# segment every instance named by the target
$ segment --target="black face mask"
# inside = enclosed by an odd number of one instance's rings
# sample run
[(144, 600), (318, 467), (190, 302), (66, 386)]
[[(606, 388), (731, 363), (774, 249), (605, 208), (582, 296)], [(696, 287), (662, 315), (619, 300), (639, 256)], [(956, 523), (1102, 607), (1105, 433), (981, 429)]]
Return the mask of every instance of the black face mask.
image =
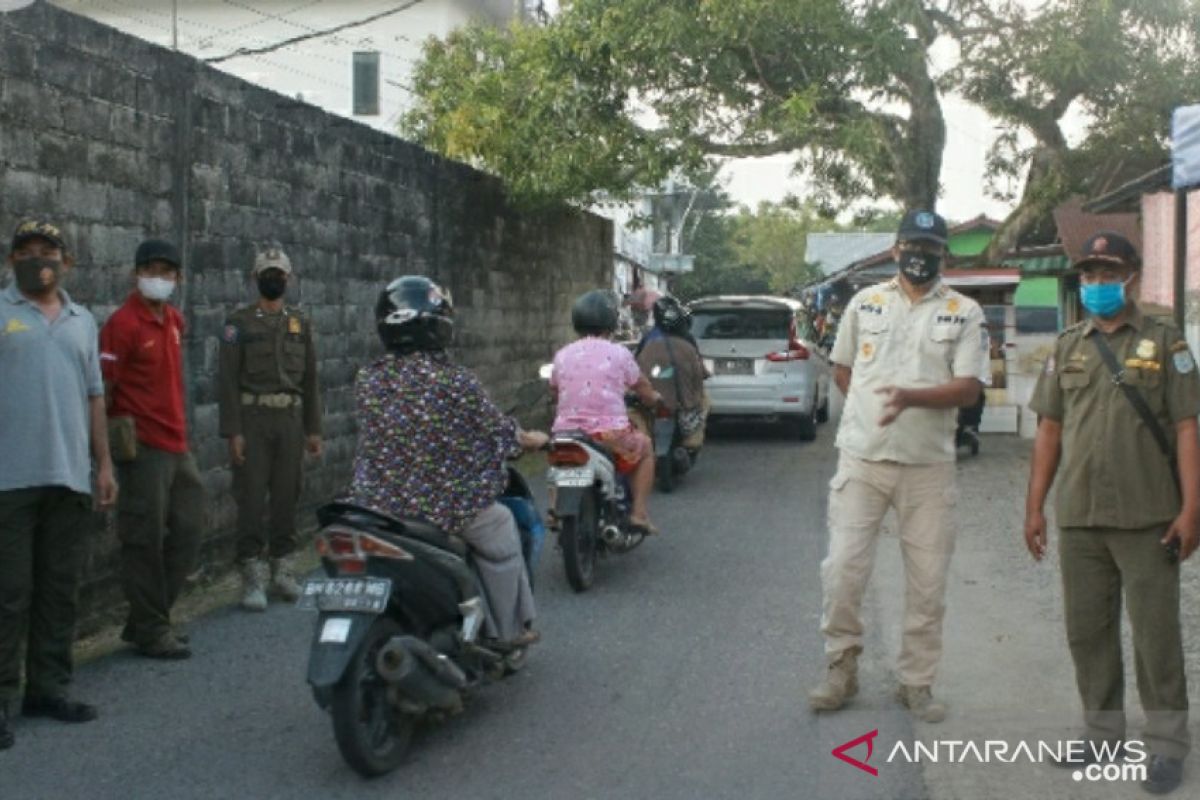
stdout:
[(268, 273), (259, 276), (257, 280), (258, 288), (261, 295), (268, 300), (276, 300), (283, 296), (286, 289), (287, 279), (285, 275), (281, 274), (272, 274)]
[[(58, 283), (62, 265), (58, 260), (34, 257), (18, 259), (13, 262), (13, 267), (17, 286), (20, 291), (27, 294), (40, 295)], [(44, 273), (48, 269), (52, 274), (47, 283)]]
[(913, 285), (925, 285), (937, 277), (940, 271), (942, 257), (937, 254), (917, 252), (902, 252), (899, 261), (899, 270)]

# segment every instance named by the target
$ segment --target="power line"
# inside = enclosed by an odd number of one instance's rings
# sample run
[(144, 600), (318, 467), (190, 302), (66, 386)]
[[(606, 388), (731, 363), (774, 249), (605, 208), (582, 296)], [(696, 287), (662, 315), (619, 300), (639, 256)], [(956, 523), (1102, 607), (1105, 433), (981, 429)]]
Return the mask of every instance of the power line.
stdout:
[(241, 56), (251, 56), (270, 52), (305, 41), (330, 35), (350, 28), (359, 27), (406, 10), (424, 1), (422, 0), (409, 0), (395, 8), (369, 16), (359, 20), (341, 24), (325, 30), (312, 32), (287, 39), (274, 44), (259, 48), (241, 48), (225, 55), (203, 59), (207, 63), (217, 63)]

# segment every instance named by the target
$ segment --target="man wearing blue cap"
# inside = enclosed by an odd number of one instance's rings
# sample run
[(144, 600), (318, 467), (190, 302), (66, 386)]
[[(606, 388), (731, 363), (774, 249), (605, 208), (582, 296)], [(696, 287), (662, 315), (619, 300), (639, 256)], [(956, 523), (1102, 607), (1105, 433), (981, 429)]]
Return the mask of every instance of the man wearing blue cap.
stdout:
[(983, 383), (984, 315), (977, 303), (946, 286), (939, 278), (947, 252), (946, 221), (930, 211), (918, 210), (904, 214), (893, 251), (899, 269), (896, 278), (859, 292), (847, 305), (831, 355), (835, 381), (847, 398), (836, 442), (840, 455), (828, 502), (829, 552), (821, 567), (823, 594), (822, 628), (828, 665), (824, 680), (809, 695), (810, 708), (819, 712), (840, 709), (858, 690), (857, 661), (864, 640), (860, 606), (873, 565), (880, 525), (889, 508), (896, 511), (906, 576), (904, 624), (897, 670), (899, 681), (897, 700), (921, 720), (935, 723), (945, 718), (945, 705), (934, 699), (931, 690), (941, 655), (946, 575), (955, 539), (950, 521), (955, 485), (955, 420), (957, 408), (975, 403)]

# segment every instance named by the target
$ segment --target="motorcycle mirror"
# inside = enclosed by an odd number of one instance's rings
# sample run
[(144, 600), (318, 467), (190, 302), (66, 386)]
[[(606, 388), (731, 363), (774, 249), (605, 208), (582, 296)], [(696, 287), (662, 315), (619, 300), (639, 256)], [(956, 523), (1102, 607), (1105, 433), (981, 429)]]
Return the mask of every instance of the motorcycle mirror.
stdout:
[(551, 378), (553, 371), (553, 363), (548, 363), (541, 366), (538, 371), (538, 376), (543, 380), (548, 380)]

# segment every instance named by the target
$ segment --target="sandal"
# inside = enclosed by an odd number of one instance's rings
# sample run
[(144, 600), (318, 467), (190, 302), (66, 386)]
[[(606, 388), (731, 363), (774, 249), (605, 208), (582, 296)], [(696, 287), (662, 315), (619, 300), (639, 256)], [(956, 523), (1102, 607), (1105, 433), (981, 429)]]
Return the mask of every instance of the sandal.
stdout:
[(641, 521), (630, 520), (629, 527), (632, 532), (640, 533), (644, 536), (648, 536), (659, 535), (659, 531), (649, 520)]

